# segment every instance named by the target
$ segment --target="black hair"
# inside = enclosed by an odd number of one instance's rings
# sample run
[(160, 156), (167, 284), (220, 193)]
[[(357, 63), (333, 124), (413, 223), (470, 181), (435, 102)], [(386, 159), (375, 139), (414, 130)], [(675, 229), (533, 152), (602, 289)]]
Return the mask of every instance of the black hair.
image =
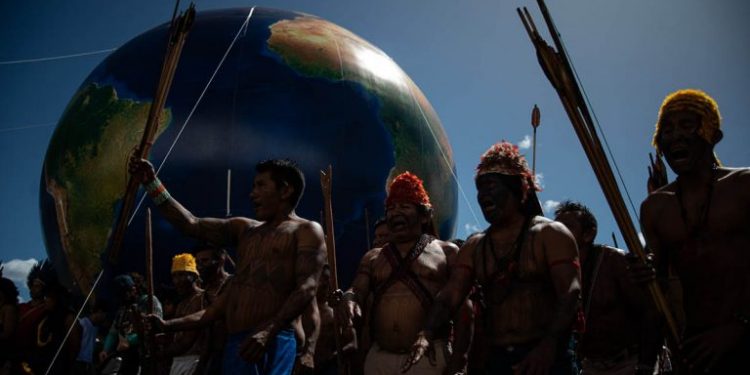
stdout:
[(14, 305), (18, 305), (18, 299), (19, 293), (17, 288), (15, 284), (9, 279), (4, 277), (0, 279), (0, 292), (3, 294), (5, 302)]
[(55, 269), (50, 261), (46, 259), (33, 265), (27, 277), (27, 284), (31, 284), (35, 279), (39, 279), (41, 281), (45, 284), (45, 290), (52, 287), (58, 283), (57, 275)]
[(593, 230), (595, 234), (598, 227), (597, 220), (591, 212), (588, 207), (579, 202), (567, 200), (561, 203), (555, 210), (555, 216), (558, 216), (564, 213), (573, 212), (578, 213), (579, 221), (583, 230), (588, 231)]
[(294, 161), (287, 159), (272, 159), (259, 162), (255, 168), (257, 174), (270, 172), (271, 178), (279, 189), (286, 184), (292, 187), (293, 191), (291, 201), (294, 207), (297, 206), (303, 194), (305, 187), (305, 179), (302, 171)]

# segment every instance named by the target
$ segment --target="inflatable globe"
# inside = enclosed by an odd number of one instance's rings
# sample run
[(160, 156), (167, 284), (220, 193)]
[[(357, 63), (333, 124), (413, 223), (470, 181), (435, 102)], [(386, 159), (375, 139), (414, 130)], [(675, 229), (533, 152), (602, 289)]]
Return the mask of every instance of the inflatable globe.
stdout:
[[(159, 176), (174, 197), (198, 217), (254, 216), (249, 197), (256, 162), (273, 158), (288, 158), (297, 162), (305, 174), (307, 186), (297, 214), (320, 222), (323, 204), (318, 171), (333, 165), (333, 204), (340, 283), (349, 284), (360, 258), (369, 247), (367, 240), (376, 219), (383, 215), (387, 183), (398, 174), (408, 170), (422, 177), (434, 205), (435, 223), (442, 238), (451, 238), (455, 228), (457, 197), (451, 148), (436, 113), (417, 86), (385, 53), (351, 32), (313, 15), (262, 8), (248, 8), (199, 12), (187, 39), (149, 159), (160, 169)], [(107, 277), (125, 271), (144, 272), (145, 209), (154, 205), (146, 198), (128, 227), (119, 262), (114, 266), (101, 262), (122, 203), (127, 181), (127, 161), (141, 137), (160, 72), (168, 28), (168, 23), (146, 32), (116, 50), (91, 73), (71, 99), (48, 146), (41, 179), (40, 205), (47, 252), (65, 283), (80, 294), (88, 291), (103, 264)], [(154, 271), (159, 281), (168, 281), (171, 256), (197, 246), (195, 240), (184, 237), (154, 209), (153, 220)]]

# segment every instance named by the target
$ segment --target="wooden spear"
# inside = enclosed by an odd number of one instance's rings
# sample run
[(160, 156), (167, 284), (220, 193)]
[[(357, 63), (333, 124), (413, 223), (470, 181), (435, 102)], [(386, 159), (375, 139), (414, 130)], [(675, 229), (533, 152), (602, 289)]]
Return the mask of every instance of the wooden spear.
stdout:
[[(642, 261), (646, 262), (646, 255), (623, 199), (597, 134), (592, 117), (574, 74), (558, 32), (543, 0), (537, 0), (546, 23), (558, 51), (556, 51), (546, 43), (539, 33), (527, 9), (516, 9), (535, 48), (540, 65), (557, 92), (565, 109), (608, 202), (628, 249), (636, 254)], [(656, 306), (665, 317), (674, 343), (679, 344), (680, 338), (676, 321), (658, 284), (653, 280), (648, 287)]]
[[(187, 11), (178, 15), (174, 13), (170, 26), (167, 47), (153, 101), (149, 109), (149, 113), (143, 134), (139, 145), (132, 157), (140, 159), (147, 158), (154, 141), (162, 112), (187, 35), (192, 25), (195, 15), (195, 5), (191, 3)], [(136, 193), (139, 186), (138, 181), (129, 176), (128, 183), (122, 201), (120, 212), (111, 239), (108, 253), (110, 263), (115, 264), (118, 258), (124, 236), (135, 201)]]
[(536, 162), (536, 147), (537, 129), (540, 124), (540, 111), (537, 105), (535, 104), (532, 110), (531, 123), (533, 130), (533, 142), (532, 165), (532, 174), (536, 180), (535, 166)]
[[(147, 303), (148, 314), (152, 315), (155, 314), (154, 297), (153, 270), (153, 247), (152, 224), (152, 218), (151, 209), (147, 207), (146, 216), (145, 239), (145, 270), (147, 293), (148, 298)], [(143, 330), (144, 338), (146, 369), (147, 374), (152, 375), (156, 375), (156, 370), (153, 335), (145, 330)]]
[[(324, 200), (323, 213), (325, 224), (325, 238), (328, 262), (330, 269), (330, 290), (335, 291), (331, 295), (329, 302), (334, 311), (335, 316), (342, 297), (339, 288), (337, 270), (332, 204), (332, 167), (330, 164), (326, 171), (320, 170), (320, 181)], [(338, 373), (341, 375), (348, 375), (350, 371), (347, 361), (344, 360), (343, 347), (341, 340), (342, 330), (338, 323), (338, 317), (334, 316), (334, 339), (337, 352), (336, 358), (338, 367)]]

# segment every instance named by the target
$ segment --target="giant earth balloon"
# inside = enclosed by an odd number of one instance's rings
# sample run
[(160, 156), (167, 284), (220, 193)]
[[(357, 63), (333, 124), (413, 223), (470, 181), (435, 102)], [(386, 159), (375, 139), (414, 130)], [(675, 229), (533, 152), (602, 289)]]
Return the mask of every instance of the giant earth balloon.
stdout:
[[(366, 239), (375, 219), (384, 214), (385, 187), (396, 174), (409, 170), (423, 178), (434, 205), (435, 222), (443, 239), (451, 237), (455, 228), (457, 194), (451, 148), (436, 113), (417, 86), (384, 52), (347, 30), (312, 15), (264, 8), (247, 8), (199, 12), (182, 53), (150, 158), (173, 197), (199, 216), (253, 216), (249, 195), (256, 162), (273, 157), (294, 159), (306, 174), (307, 186), (297, 214), (319, 221), (323, 205), (318, 170), (333, 166), (333, 203), (340, 278), (345, 285), (349, 283), (359, 260), (368, 247)], [(87, 77), (69, 103), (48, 146), (41, 179), (40, 204), (47, 251), (64, 282), (77, 292), (88, 292), (98, 272), (125, 191), (128, 157), (140, 140), (161, 67), (168, 28), (167, 23), (142, 34), (115, 51)], [(164, 281), (168, 277), (170, 257), (197, 245), (192, 239), (185, 238), (156, 212), (154, 218), (155, 273)], [(120, 261), (110, 272), (143, 271), (145, 208), (153, 205), (147, 198), (136, 212), (127, 232)], [(369, 213), (370, 228), (366, 228), (365, 212)]]

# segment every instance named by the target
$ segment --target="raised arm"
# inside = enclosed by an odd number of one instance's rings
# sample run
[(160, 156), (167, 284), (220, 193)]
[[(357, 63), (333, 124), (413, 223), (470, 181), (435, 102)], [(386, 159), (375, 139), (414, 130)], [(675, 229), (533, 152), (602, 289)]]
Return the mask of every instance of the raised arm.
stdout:
[(305, 308), (312, 302), (316, 294), (319, 277), (326, 260), (326, 250), (323, 232), (321, 226), (314, 222), (306, 222), (297, 229), (297, 251), (294, 270), (296, 281), (296, 286), (272, 320), (263, 326), (243, 344), (240, 350), (240, 354), (247, 362), (254, 363), (261, 359), (265, 351), (267, 343), (274, 338), (280, 330), (287, 326), (302, 313)]
[(218, 246), (235, 246), (240, 234), (248, 227), (257, 226), (258, 222), (244, 218), (231, 218), (227, 219), (211, 218), (199, 218), (195, 216), (186, 208), (170, 195), (166, 188), (156, 176), (153, 166), (146, 159), (130, 159), (129, 170), (131, 175), (143, 185), (147, 193), (157, 206), (162, 215), (174, 226), (185, 235), (205, 241)]

